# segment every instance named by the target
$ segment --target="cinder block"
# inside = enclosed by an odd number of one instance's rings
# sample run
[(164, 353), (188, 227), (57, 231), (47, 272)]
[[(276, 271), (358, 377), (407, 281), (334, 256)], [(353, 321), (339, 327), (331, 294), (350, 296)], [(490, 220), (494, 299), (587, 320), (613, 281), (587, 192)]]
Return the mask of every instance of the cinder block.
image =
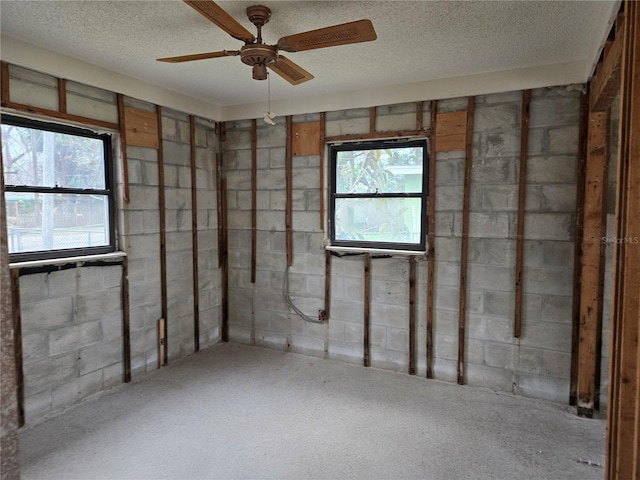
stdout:
[(339, 120), (330, 119), (328, 114), (326, 120), (326, 128), (325, 132), (326, 136), (333, 136), (349, 134), (365, 133), (369, 131), (369, 117), (367, 111), (367, 115), (362, 117), (352, 117)]
[(328, 357), (331, 359), (362, 365), (363, 359), (363, 348), (362, 344), (356, 345), (355, 344), (332, 341), (329, 345)]
[(496, 238), (507, 238), (509, 235), (509, 219), (508, 215), (499, 213), (469, 213), (469, 237)]
[(517, 184), (517, 171), (518, 159), (513, 157), (497, 156), (497, 158), (488, 155), (486, 158), (480, 158), (475, 160), (472, 169), (471, 180), (473, 185), (477, 185), (486, 184), (490, 185), (495, 184)]
[(51, 389), (47, 389), (42, 391), (25, 396), (24, 402), (25, 418), (25, 423), (29, 425), (37, 423), (42, 418), (46, 415), (51, 412)]
[(30, 275), (24, 275), (19, 278), (19, 287), (21, 304), (25, 304), (31, 302), (45, 299), (48, 295), (48, 281), (49, 275), (45, 274), (34, 274)]
[(557, 183), (562, 184), (571, 184), (575, 183), (576, 175), (576, 160), (575, 156), (569, 155), (556, 155), (552, 156), (529, 156), (526, 179), (528, 183), (551, 184)]
[(54, 298), (41, 301), (31, 302), (26, 303), (21, 301), (22, 334), (26, 334), (40, 330), (44, 330), (60, 326), (71, 324), (74, 318), (73, 297), (62, 297), (60, 298)]
[(541, 320), (545, 322), (570, 323), (572, 322), (572, 317), (573, 299), (571, 296), (545, 295), (542, 297)]
[(121, 311), (121, 294), (120, 289), (111, 289), (107, 290), (78, 295), (76, 298), (76, 309), (75, 307), (76, 319), (79, 321), (86, 321), (100, 318), (104, 315), (114, 313)]
[(56, 355), (79, 349), (97, 342), (101, 339), (101, 328), (99, 320), (95, 320), (78, 324), (72, 326), (55, 329), (49, 332), (49, 349), (50, 355)]
[(511, 370), (501, 368), (497, 368), (485, 365), (465, 364), (465, 383), (472, 386), (481, 386), (487, 388), (491, 388), (508, 392), (513, 391), (514, 376)]
[(572, 295), (573, 287), (573, 271), (568, 269), (554, 268), (541, 268), (525, 267), (523, 277), (523, 291), (527, 293), (557, 295), (564, 296), (568, 296)]
[(514, 393), (525, 396), (540, 398), (556, 402), (567, 403), (569, 396), (569, 381), (565, 379), (560, 379), (552, 377), (528, 374), (519, 372), (516, 376)]
[(295, 353), (300, 353), (306, 355), (324, 357), (324, 338), (318, 338), (310, 337), (291, 335), (291, 351)]
[(468, 283), (471, 287), (479, 289), (486, 289), (508, 291), (514, 291), (514, 272), (513, 268), (496, 265), (490, 265), (469, 263), (468, 267), (468, 271), (467, 275)]
[(61, 356), (47, 358), (41, 361), (24, 364), (23, 368), (24, 372), (25, 391), (25, 395), (29, 396), (33, 393), (41, 391), (49, 386), (66, 381), (76, 376), (76, 354), (68, 354)]
[(524, 323), (521, 337), (520, 338), (522, 346), (535, 347), (568, 353), (571, 352), (571, 324), (544, 323)]
[(556, 154), (577, 154), (578, 150), (579, 130), (577, 125), (563, 127), (550, 129), (549, 132), (549, 153)]
[(108, 366), (122, 361), (122, 343), (120, 339), (114, 340), (83, 349), (78, 353), (78, 364), (79, 374), (82, 375)]
[(48, 345), (48, 333), (46, 330), (22, 335), (22, 348), (23, 362), (25, 364), (45, 358), (49, 356)]
[(386, 347), (387, 349), (402, 352), (409, 352), (409, 334), (408, 330), (404, 329), (392, 328), (387, 328), (387, 340)]
[(474, 116), (474, 132), (493, 131), (501, 131), (515, 135), (519, 135), (520, 123), (520, 105), (514, 101), (513, 103), (506, 103), (487, 105), (480, 105), (475, 109)]
[(379, 368), (384, 369), (401, 372), (406, 372), (408, 369), (408, 353), (400, 352), (384, 349), (374, 348), (372, 347), (370, 352), (371, 366), (375, 368)]

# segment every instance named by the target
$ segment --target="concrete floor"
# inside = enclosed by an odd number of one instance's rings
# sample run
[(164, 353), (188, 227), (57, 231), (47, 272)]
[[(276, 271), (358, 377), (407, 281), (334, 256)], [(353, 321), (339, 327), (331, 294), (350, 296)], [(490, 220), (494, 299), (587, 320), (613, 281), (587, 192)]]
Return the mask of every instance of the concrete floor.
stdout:
[(514, 479), (586, 480), (603, 478), (605, 421), (578, 418), (565, 406), (472, 387), (463, 387), (423, 378), (275, 351), (233, 344), (222, 344), (144, 377), (142, 381), (123, 386), (99, 398), (74, 407), (58, 417), (20, 431), (23, 479), (343, 479), (347, 478), (382, 479), (483, 480)]

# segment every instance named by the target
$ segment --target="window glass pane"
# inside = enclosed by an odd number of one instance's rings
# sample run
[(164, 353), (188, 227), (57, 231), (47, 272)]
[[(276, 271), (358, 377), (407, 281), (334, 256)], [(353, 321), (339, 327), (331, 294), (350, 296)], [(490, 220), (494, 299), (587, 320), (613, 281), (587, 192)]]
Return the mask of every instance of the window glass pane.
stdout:
[(423, 147), (406, 147), (399, 148), (338, 151), (336, 159), (336, 193), (417, 193), (422, 192), (423, 178)]
[(96, 247), (109, 245), (109, 228), (108, 197), (104, 195), (87, 195), (5, 192), (7, 218), (9, 253), (18, 253), (58, 249)]
[(347, 198), (345, 199), (336, 199), (334, 216), (335, 222), (335, 240), (344, 241), (390, 242), (395, 243), (411, 243), (420, 244), (421, 218), (421, 198)]
[(104, 144), (102, 139), (66, 134), (7, 124), (2, 124), (2, 133), (4, 176), (6, 185), (49, 187), (60, 187), (86, 189), (105, 189), (105, 173)]

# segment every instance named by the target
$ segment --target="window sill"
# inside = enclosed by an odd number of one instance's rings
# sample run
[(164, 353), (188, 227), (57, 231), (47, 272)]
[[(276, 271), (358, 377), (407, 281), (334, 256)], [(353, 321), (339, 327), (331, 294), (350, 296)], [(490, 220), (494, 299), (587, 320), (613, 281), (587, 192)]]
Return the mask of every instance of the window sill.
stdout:
[(387, 255), (419, 256), (427, 256), (427, 251), (400, 250), (359, 247), (353, 247), (333, 246), (329, 245), (324, 248), (329, 251), (340, 253), (351, 253), (349, 254), (365, 253)]
[(122, 258), (126, 256), (126, 252), (119, 251), (115, 252), (102, 254), (60, 258), (38, 260), (10, 263), (9, 267), (13, 269), (17, 269), (31, 267), (38, 267), (43, 266), (64, 264), (79, 263), (94, 261), (114, 260)]

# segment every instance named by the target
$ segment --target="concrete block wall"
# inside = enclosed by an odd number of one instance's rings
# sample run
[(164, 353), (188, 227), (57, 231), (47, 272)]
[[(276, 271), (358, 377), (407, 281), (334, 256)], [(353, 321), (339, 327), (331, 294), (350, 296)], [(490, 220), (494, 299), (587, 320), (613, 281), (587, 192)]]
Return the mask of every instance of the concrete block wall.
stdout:
[[(37, 422), (46, 415), (67, 407), (87, 397), (122, 383), (124, 371), (123, 360), (122, 270), (121, 261), (102, 266), (80, 266), (73, 263), (51, 268), (45, 267), (50, 273), (23, 269), (20, 280), (25, 392), (26, 424)], [(161, 315), (160, 231), (158, 155), (157, 149), (127, 146), (127, 154), (130, 203), (123, 203), (119, 136), (113, 135), (117, 214), (117, 250), (126, 252), (128, 263), (131, 363), (133, 379), (158, 368), (158, 320)], [(173, 361), (194, 352), (194, 341), (190, 143), (188, 115), (163, 108), (163, 138), (165, 174), (169, 361)], [(218, 144), (213, 122), (196, 118), (196, 177), (199, 295), (200, 349), (219, 342), (221, 302), (221, 273), (218, 265), (217, 190), (215, 160)], [(56, 110), (58, 99), (56, 78), (10, 65), (10, 93), (13, 101)], [(117, 97), (115, 93), (67, 81), (67, 109), (72, 114), (113, 122), (118, 122)], [(157, 106), (125, 96), (124, 106), (154, 112)]]
[[(564, 402), (568, 400), (571, 351), (571, 319), (577, 151), (580, 93), (575, 87), (556, 87), (532, 90), (530, 118), (525, 229), (523, 331), (520, 339), (513, 338), (513, 321), (521, 108), (522, 92), (510, 92), (476, 97), (474, 125), (467, 302), (466, 383)], [(332, 257), (330, 320), (324, 326), (305, 322), (287, 307), (282, 294), (286, 262), (285, 239), (285, 123), (282, 117), (273, 128), (258, 122), (258, 247), (256, 284), (250, 284), (250, 157), (250, 121), (229, 122), (225, 152), (225, 174), (228, 180), (230, 253), (230, 339), (360, 363), (363, 349), (363, 265), (361, 257)], [(464, 151), (440, 152), (436, 159), (436, 277), (434, 331), (434, 371), (437, 379), (455, 381), (458, 343), (458, 303), (464, 172)], [(319, 226), (318, 203), (325, 195), (319, 188), (319, 156), (293, 158), (294, 259), (289, 282), (292, 300), (312, 318), (324, 304), (324, 230)], [(407, 257), (372, 259), (371, 308), (371, 358), (373, 367), (402, 371), (408, 370), (409, 267)], [(326, 114), (326, 136), (369, 132), (369, 108), (330, 112)], [(425, 373), (425, 316), (427, 265), (423, 258), (417, 259), (417, 328), (418, 374)], [(414, 128), (416, 103), (377, 107), (377, 130), (403, 130)], [(466, 110), (467, 98), (439, 101), (438, 112)], [(293, 123), (319, 120), (318, 114), (293, 116)], [(424, 102), (424, 126), (429, 126), (429, 102)]]
[(123, 360), (121, 285), (122, 272), (120, 262), (111, 265), (99, 266), (75, 266), (46, 273), (27, 274), (20, 277), (20, 298), (25, 398), (25, 421), (29, 423), (122, 382)]

